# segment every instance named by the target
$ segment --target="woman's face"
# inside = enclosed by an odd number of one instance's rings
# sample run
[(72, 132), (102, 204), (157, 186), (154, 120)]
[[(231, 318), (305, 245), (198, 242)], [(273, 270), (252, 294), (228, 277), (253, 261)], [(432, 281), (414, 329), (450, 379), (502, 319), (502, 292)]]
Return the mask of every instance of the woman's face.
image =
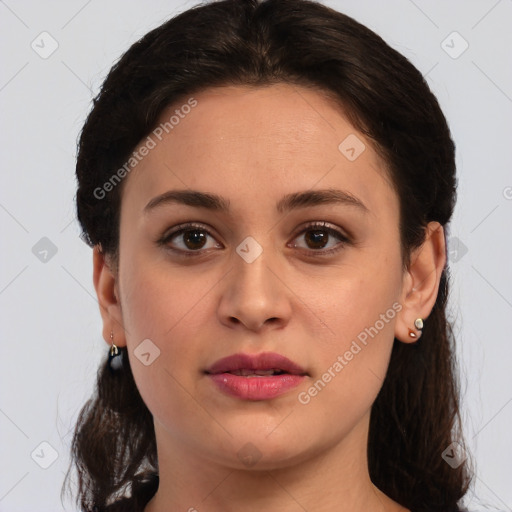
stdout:
[[(366, 139), (355, 130), (335, 105), (313, 90), (282, 84), (263, 88), (225, 87), (208, 90), (166, 111), (161, 121), (170, 121), (139, 144), (139, 160), (127, 178), (122, 194), (119, 271), (116, 284), (131, 365), (137, 386), (154, 419), (159, 448), (178, 449), (230, 467), (280, 468), (346, 442), (359, 446), (366, 438), (369, 412), (386, 375), (403, 288), (398, 199), (386, 177), (384, 165)], [(271, 352), (286, 357), (301, 368), (296, 375), (283, 363), (265, 356), (261, 361), (237, 360), (234, 364), (240, 371), (221, 364), (215, 377), (207, 372), (218, 360), (234, 354), (255, 355)], [(254, 375), (255, 368), (287, 370), (282, 376)]]

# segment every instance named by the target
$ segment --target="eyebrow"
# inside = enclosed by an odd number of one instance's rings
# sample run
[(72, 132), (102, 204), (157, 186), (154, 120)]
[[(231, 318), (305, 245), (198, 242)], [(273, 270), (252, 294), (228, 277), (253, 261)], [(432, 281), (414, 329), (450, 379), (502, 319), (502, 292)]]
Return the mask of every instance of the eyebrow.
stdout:
[[(365, 206), (363, 202), (349, 192), (337, 189), (324, 189), (322, 190), (310, 190), (288, 194), (278, 201), (276, 208), (277, 212), (282, 213), (288, 212), (296, 209), (328, 204), (338, 204), (355, 207), (364, 213), (369, 213), (369, 209)], [(230, 201), (218, 195), (209, 193), (192, 190), (172, 190), (155, 197), (145, 206), (144, 211), (148, 212), (156, 208), (169, 204), (181, 204), (193, 207), (204, 208), (213, 211), (224, 213), (229, 213), (230, 205)]]

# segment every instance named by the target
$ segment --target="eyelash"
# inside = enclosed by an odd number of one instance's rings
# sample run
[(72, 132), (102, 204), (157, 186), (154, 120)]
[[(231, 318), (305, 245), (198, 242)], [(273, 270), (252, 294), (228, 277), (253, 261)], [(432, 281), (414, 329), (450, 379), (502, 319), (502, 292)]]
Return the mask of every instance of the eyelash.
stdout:
[[(311, 222), (305, 226), (301, 231), (294, 235), (293, 240), (309, 231), (317, 230), (321, 230), (341, 240), (334, 248), (323, 250), (309, 250), (301, 249), (304, 251), (315, 256), (324, 257), (339, 252), (346, 244), (351, 244), (351, 240), (345, 235), (339, 231), (331, 227), (325, 222)], [(201, 224), (196, 223), (180, 224), (172, 232), (164, 234), (162, 238), (156, 242), (159, 246), (165, 246), (171, 251), (185, 257), (197, 257), (203, 255), (201, 250), (194, 251), (192, 250), (185, 251), (180, 249), (174, 249), (168, 245), (172, 239), (189, 231), (201, 231), (207, 234), (207, 236), (213, 237), (207, 227)]]

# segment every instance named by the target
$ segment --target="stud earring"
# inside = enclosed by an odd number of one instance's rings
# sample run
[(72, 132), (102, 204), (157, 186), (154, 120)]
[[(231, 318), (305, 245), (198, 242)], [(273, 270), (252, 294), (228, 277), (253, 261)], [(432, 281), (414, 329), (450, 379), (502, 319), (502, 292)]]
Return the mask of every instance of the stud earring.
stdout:
[(417, 318), (414, 323), (415, 328), (420, 332), (417, 335), (413, 330), (409, 329), (409, 336), (413, 339), (419, 339), (422, 333), (421, 330), (422, 330), (424, 325), (423, 320), (422, 318)]
[(110, 336), (111, 346), (109, 350), (108, 360), (108, 364), (111, 371), (114, 372), (122, 368), (122, 354), (118, 347), (115, 345), (113, 331), (111, 331)]

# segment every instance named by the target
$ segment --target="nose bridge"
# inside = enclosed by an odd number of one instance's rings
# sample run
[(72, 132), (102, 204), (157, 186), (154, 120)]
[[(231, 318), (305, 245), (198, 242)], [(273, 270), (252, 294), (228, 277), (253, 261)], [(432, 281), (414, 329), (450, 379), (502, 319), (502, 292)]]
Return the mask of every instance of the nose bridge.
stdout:
[(262, 293), (269, 295), (269, 280), (272, 274), (269, 269), (268, 256), (261, 254), (255, 261), (248, 263), (243, 260), (237, 263), (235, 272), (240, 283), (239, 288), (243, 290), (246, 288), (251, 291), (255, 295)]
[(247, 327), (253, 329), (261, 327), (268, 320), (285, 322), (290, 312), (290, 307), (284, 287), (277, 277), (280, 269), (276, 268), (279, 259), (274, 257), (271, 248), (263, 248), (253, 237), (247, 237), (236, 249), (236, 254), (233, 255), (233, 266), (226, 283), (219, 309), (219, 313), (223, 322), (227, 322), (231, 325), (241, 323)]
[(236, 295), (247, 304), (251, 303), (268, 302), (270, 298), (275, 290), (273, 290), (275, 283), (272, 283), (275, 277), (269, 268), (272, 263), (270, 260), (270, 249), (264, 249), (253, 239), (246, 240), (237, 247), (234, 259), (233, 286)]

